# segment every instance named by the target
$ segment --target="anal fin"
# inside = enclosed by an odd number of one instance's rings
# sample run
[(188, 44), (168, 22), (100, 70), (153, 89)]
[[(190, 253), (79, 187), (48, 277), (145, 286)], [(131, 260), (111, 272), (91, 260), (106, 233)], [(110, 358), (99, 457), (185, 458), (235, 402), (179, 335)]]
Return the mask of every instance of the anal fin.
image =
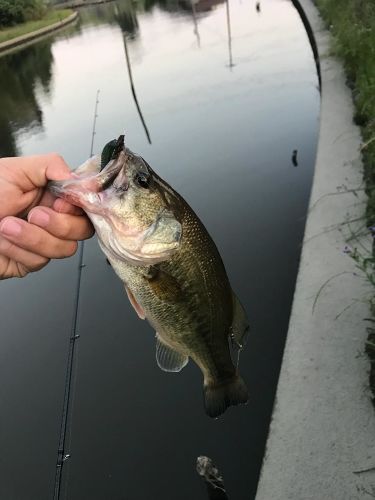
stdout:
[(182, 354), (173, 349), (164, 343), (161, 339), (158, 333), (156, 333), (156, 358), (158, 366), (164, 371), (171, 372), (178, 372), (182, 370), (187, 364), (189, 359), (187, 355)]

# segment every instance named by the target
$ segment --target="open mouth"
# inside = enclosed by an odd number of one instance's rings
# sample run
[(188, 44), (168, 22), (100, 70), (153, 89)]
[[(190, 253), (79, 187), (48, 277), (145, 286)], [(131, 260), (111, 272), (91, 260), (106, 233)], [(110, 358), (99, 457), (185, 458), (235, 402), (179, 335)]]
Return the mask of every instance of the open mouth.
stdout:
[[(61, 181), (51, 181), (48, 186), (49, 191), (56, 196), (64, 199), (75, 205), (87, 210), (95, 212), (95, 207), (102, 203), (104, 191), (112, 186), (117, 190), (126, 191), (128, 186), (125, 172), (126, 158), (126, 154), (124, 142), (124, 136), (120, 136), (114, 147), (110, 160), (102, 170), (98, 171), (100, 167), (100, 162), (98, 157), (94, 158), (91, 163), (87, 163), (88, 173), (85, 169), (85, 164), (77, 169), (71, 178)], [(93, 164), (96, 169), (93, 173)]]

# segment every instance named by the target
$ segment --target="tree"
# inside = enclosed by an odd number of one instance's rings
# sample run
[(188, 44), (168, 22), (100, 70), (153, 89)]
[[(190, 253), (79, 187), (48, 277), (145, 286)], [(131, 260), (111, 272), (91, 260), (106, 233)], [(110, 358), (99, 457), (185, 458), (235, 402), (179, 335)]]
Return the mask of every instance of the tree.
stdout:
[(22, 4), (17, 0), (0, 0), (0, 26), (9, 26), (18, 23), (24, 21)]
[(46, 9), (46, 5), (44, 0), (19, 0), (23, 5), (24, 19), (25, 21), (30, 20), (39, 19), (45, 15)]
[(46, 11), (46, 4), (45, 0), (0, 0), (0, 26), (9, 26), (27, 21), (29, 20), (42, 18)]

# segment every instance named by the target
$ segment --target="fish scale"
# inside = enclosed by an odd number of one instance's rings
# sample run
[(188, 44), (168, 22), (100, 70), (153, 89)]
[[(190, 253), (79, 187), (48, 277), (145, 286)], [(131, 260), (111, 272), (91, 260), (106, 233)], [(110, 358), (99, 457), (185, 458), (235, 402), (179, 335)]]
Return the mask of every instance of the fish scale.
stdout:
[[(94, 224), (100, 245), (115, 271), (124, 283), (131, 303), (141, 318), (146, 318), (157, 333), (156, 353), (158, 365), (166, 371), (180, 371), (191, 357), (203, 373), (204, 402), (207, 414), (216, 418), (230, 406), (247, 402), (248, 395), (246, 386), (232, 362), (229, 346), (229, 339), (233, 338), (239, 346), (243, 345), (248, 326), (246, 314), (231, 288), (223, 262), (215, 244), (203, 224), (185, 200), (168, 184), (158, 176), (144, 160), (125, 147), (121, 135), (118, 140), (106, 145), (102, 156), (90, 160), (76, 171), (80, 174), (74, 179), (52, 183), (50, 188), (52, 192), (83, 208)], [(103, 156), (109, 161), (104, 165)]]

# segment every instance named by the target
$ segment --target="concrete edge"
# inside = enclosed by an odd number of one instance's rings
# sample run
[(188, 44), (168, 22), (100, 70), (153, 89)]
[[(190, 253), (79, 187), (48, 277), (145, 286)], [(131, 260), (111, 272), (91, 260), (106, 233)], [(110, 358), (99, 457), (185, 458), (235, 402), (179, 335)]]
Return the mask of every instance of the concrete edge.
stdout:
[[(370, 311), (366, 299), (373, 291), (360, 276), (353, 260), (343, 252), (348, 239), (363, 222), (356, 220), (364, 216), (366, 199), (363, 189), (363, 169), (360, 152), (361, 140), (360, 131), (353, 123), (354, 112), (351, 93), (347, 86), (342, 66), (330, 53), (330, 37), (312, 0), (292, 0), (311, 28), (318, 53), (321, 71), (321, 108), (319, 138), (315, 169), (299, 269), (289, 326), (270, 429), (256, 500), (349, 500), (360, 499), (369, 500), (375, 498), (375, 419), (368, 382), (369, 363), (364, 351), (367, 334), (365, 319)], [(370, 242), (365, 238), (352, 245), (367, 245), (371, 250)]]
[(59, 8), (70, 8), (74, 9), (79, 8), (83, 8), (88, 6), (99, 5), (106, 3), (110, 3), (116, 0), (89, 0), (91, 1), (83, 0), (71, 0), (73, 1), (69, 1), (59, 4), (58, 5)]
[(0, 43), (0, 56), (7, 52), (16, 47), (19, 48), (20, 46), (27, 45), (32, 41), (35, 41), (40, 38), (52, 32), (57, 31), (62, 28), (66, 26), (76, 20), (78, 16), (78, 12), (74, 12), (65, 19), (61, 21), (24, 35), (15, 38), (5, 42)]

